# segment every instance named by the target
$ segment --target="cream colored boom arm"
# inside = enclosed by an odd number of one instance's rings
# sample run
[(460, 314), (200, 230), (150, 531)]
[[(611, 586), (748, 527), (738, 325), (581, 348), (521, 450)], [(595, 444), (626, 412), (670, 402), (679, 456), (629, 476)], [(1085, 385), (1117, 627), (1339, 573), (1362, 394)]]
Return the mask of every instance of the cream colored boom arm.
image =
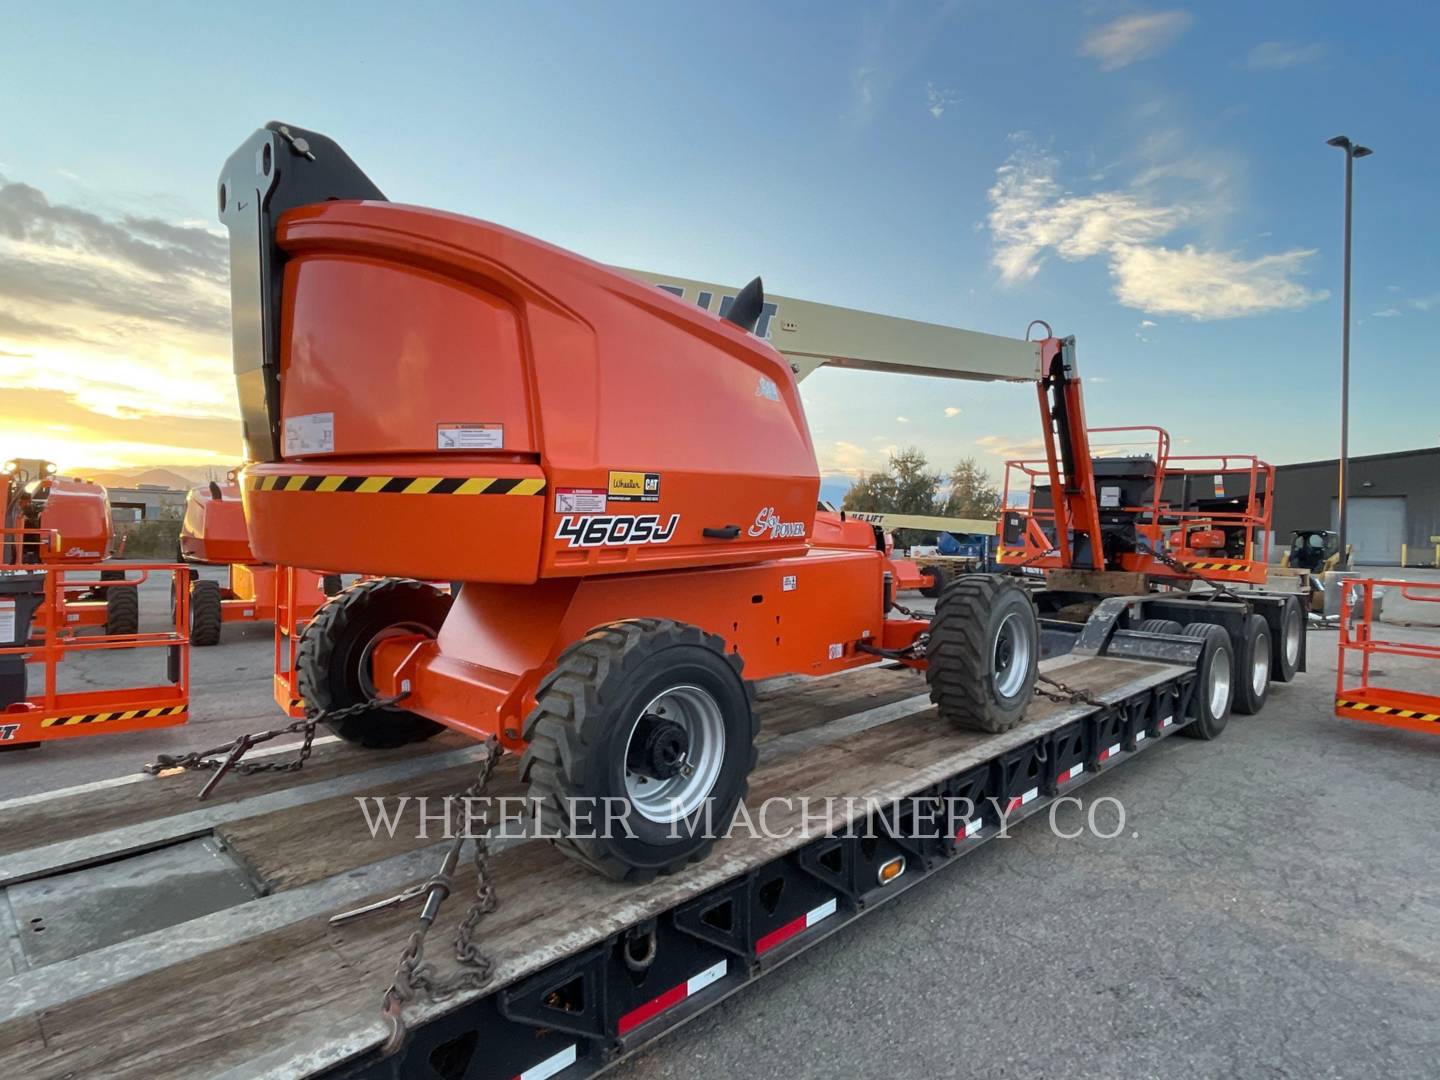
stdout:
[(995, 519), (968, 519), (939, 516), (857, 511), (846, 511), (847, 517), (880, 525), (887, 531), (906, 529), (930, 532), (948, 532), (954, 534), (993, 534), (995, 530)]
[[(823, 366), (978, 380), (1035, 381), (1041, 377), (1038, 343), (775, 295), (766, 295), (766, 309), (756, 330), (790, 360), (798, 381)], [(658, 286), (718, 314), (738, 288), (620, 267), (624, 273)]]

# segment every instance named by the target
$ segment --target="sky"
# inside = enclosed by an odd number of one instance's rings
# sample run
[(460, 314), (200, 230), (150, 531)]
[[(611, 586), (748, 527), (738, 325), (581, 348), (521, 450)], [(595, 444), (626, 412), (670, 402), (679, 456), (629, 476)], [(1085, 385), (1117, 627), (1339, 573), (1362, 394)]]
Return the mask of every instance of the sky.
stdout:
[[(491, 219), (609, 263), (737, 284), (759, 273), (774, 293), (1019, 337), (1036, 317), (1077, 338), (1091, 425), (1161, 424), (1183, 453), (1252, 452), (1278, 463), (1332, 457), (1338, 452), (1343, 155), (1324, 140), (1342, 132), (1376, 150), (1356, 164), (1351, 453), (1377, 453), (1440, 443), (1440, 366), (1422, 342), (1440, 329), (1438, 142), (1429, 138), (1440, 97), (1434, 49), (1440, 9), (1422, 4), (1226, 3), (1144, 7), (1129, 3), (770, 3), (250, 4), (229, 11), (191, 4), (0, 3), (7, 35), (0, 96), (0, 456), (46, 457), (71, 470), (235, 464), (241, 451), (230, 371), (225, 239), (214, 212), (221, 163), (256, 127), (274, 118), (330, 134), (392, 199)], [(1021, 386), (825, 370), (803, 383), (822, 473), (838, 479), (882, 466), (893, 448), (919, 445), (941, 469), (973, 456), (998, 476), (1004, 459), (1036, 452), (1040, 425), (1034, 393)]]

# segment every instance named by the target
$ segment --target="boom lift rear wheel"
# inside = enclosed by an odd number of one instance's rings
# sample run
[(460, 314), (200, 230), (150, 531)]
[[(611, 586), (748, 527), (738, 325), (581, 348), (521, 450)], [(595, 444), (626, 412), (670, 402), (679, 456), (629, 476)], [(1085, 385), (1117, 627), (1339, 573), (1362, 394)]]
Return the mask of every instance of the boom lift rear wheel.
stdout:
[[(297, 688), (310, 713), (346, 707), (377, 696), (369, 663), (375, 644), (389, 635), (437, 634), (451, 605), (450, 597), (424, 582), (393, 578), (357, 582), (323, 605), (302, 632), (296, 654)], [(390, 748), (426, 739), (443, 730), (443, 726), (397, 706), (373, 708), (329, 725), (339, 737), (369, 748)]]
[(926, 675), (932, 701), (939, 707), (940, 715), (959, 726), (992, 733), (1007, 731), (1018, 723), (1032, 699), (1040, 655), (1038, 619), (1032, 602), (1022, 586), (1005, 576), (976, 574), (960, 577), (946, 585), (937, 602), (926, 648)]
[(192, 646), (206, 647), (219, 645), (223, 620), (223, 599), (219, 583), (208, 579), (195, 579), (190, 586), (190, 638)]
[(1234, 650), (1228, 633), (1218, 624), (1198, 622), (1184, 626), (1183, 636), (1201, 639), (1204, 643), (1198, 669), (1195, 694), (1196, 717), (1179, 730), (1187, 736), (1207, 741), (1218, 737), (1225, 729), (1234, 695)]
[(104, 588), (106, 610), (105, 633), (109, 635), (123, 635), (139, 633), (139, 609), (138, 586), (125, 584), (109, 585)]
[(644, 882), (703, 858), (726, 828), (748, 786), (748, 776), (757, 759), (754, 740), (758, 728), (738, 654), (726, 652), (724, 641), (691, 625), (664, 619), (632, 619), (601, 625), (567, 648), (537, 689), (537, 706), (526, 719), (523, 733), (529, 744), (519, 766), (544, 832), (562, 852), (615, 880)]
[(926, 597), (934, 599), (940, 596), (949, 580), (949, 574), (943, 566), (932, 564), (919, 567), (921, 575), (929, 579), (929, 583), (921, 588), (921, 594)]

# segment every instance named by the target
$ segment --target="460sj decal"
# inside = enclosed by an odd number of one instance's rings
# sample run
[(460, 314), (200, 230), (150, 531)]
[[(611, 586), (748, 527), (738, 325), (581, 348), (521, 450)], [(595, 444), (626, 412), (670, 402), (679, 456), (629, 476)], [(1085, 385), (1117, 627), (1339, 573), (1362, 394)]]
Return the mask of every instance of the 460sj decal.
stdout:
[(566, 516), (561, 519), (554, 538), (565, 541), (569, 547), (594, 547), (668, 543), (673, 536), (680, 520), (680, 514), (671, 514), (663, 523), (657, 514), (640, 515)]

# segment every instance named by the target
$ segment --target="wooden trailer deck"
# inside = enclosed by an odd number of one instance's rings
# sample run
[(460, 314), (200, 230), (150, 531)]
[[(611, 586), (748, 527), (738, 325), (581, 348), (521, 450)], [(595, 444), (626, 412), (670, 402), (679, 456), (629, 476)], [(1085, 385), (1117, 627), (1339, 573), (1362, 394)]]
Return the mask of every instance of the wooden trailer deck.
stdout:
[[(415, 837), (413, 811), (392, 837), (371, 838), (356, 796), (457, 794), (473, 776), (479, 748), (448, 733), (418, 747), (368, 752), (338, 742), (318, 746), (303, 772), (226, 777), (209, 802), (194, 801), (205, 774), (184, 774), (0, 803), (0, 978), (0, 1077), (307, 1076), (377, 1047), (388, 1031), (379, 1009), (407, 937), (418, 923), (414, 902), (331, 927), (326, 918), (425, 879), (436, 869), (444, 846), (437, 817), (428, 840)], [(935, 715), (922, 677), (910, 671), (873, 668), (815, 681), (777, 680), (756, 695), (763, 731), (747, 804), (754, 816), (770, 796), (897, 800), (1094, 711), (1094, 706), (1037, 699), (1025, 723), (997, 737), (954, 731)], [(497, 841), (492, 866), (501, 906), (481, 923), (478, 938), (497, 968), (487, 989), (440, 1003), (414, 1003), (406, 1012), (413, 1026), (518, 980), (802, 845), (804, 838), (726, 838), (703, 864), (643, 887), (613, 884), (583, 870), (538, 840)], [(1041, 667), (1104, 701), (1117, 701), (1173, 679), (1182, 668), (1132, 660), (1063, 657)], [(454, 970), (450, 943), (474, 889), (468, 861), (426, 944), (442, 978)], [(514, 755), (502, 759), (487, 795), (521, 795)], [(788, 806), (767, 822), (781, 832), (799, 813)], [(849, 819), (839, 810), (829, 825), (841, 830)]]

